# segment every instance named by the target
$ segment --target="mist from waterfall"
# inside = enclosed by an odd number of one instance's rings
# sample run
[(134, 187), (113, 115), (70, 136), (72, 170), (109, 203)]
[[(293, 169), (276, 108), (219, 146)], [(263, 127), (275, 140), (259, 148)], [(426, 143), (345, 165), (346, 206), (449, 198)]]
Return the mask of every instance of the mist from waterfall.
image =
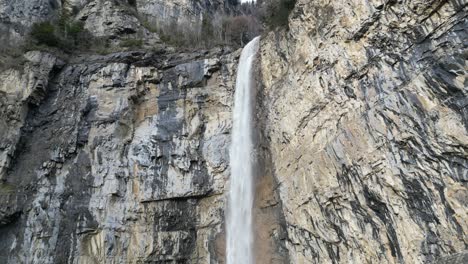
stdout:
[(253, 179), (254, 153), (252, 121), (253, 104), (254, 100), (252, 72), (252, 66), (254, 59), (259, 47), (259, 37), (256, 37), (243, 48), (239, 62), (236, 82), (233, 115), (232, 141), (230, 151), (230, 166), (231, 170), (230, 183), (230, 187), (228, 197), (228, 206), (226, 216), (226, 223), (227, 241), (226, 246), (227, 264), (254, 264), (253, 249), (252, 211), (254, 195)]

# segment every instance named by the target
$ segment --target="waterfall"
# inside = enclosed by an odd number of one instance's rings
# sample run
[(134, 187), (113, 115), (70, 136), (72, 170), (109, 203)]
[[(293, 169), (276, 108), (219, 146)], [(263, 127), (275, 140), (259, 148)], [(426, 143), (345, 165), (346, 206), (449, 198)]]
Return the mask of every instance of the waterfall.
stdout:
[(227, 264), (250, 264), (254, 263), (252, 250), (253, 238), (252, 222), (253, 192), (253, 170), (255, 154), (253, 150), (252, 125), (253, 98), (252, 83), (252, 65), (259, 46), (259, 37), (256, 37), (244, 47), (239, 61), (236, 84), (233, 114), (232, 142), (230, 152), (230, 166), (231, 170), (230, 183), (230, 187), (228, 197), (228, 207), (226, 217), (227, 244), (226, 246)]

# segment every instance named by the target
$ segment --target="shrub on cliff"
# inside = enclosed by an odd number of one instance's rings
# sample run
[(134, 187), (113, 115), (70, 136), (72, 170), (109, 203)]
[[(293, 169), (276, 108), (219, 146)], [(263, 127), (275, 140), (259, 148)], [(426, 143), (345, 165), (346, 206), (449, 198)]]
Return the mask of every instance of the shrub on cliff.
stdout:
[(243, 16), (228, 17), (224, 20), (223, 25), (224, 38), (227, 43), (232, 43), (238, 46), (243, 46), (260, 33), (260, 28), (258, 22), (254, 16), (242, 15)]
[(186, 21), (168, 21), (164, 23), (156, 21), (152, 21), (148, 18), (140, 17), (141, 24), (150, 31), (157, 33), (163, 42), (175, 46), (185, 48), (211, 48), (218, 45), (227, 45), (236, 47), (240, 47), (246, 44), (254, 37), (260, 34), (261, 30), (261, 25), (256, 16), (246, 12), (244, 15), (231, 15), (219, 12), (214, 14), (203, 13), (203, 17), (200, 22)]
[(271, 29), (274, 29), (278, 27), (284, 27), (288, 28), (289, 24), (289, 16), (291, 12), (294, 8), (297, 0), (269, 0), (271, 1), (261, 3), (260, 14), (261, 19), (265, 24), (265, 25)]
[(64, 50), (71, 50), (87, 48), (91, 39), (91, 35), (84, 28), (83, 22), (74, 20), (69, 12), (64, 11), (58, 20), (41, 22), (33, 24), (30, 34), (33, 44), (60, 48)]
[(124, 39), (126, 40), (122, 40), (120, 44), (121, 47), (132, 48), (141, 48), (143, 46), (144, 42), (142, 39)]
[(212, 25), (211, 21), (212, 21), (208, 15), (204, 15), (202, 20), (201, 31), (201, 36), (204, 38), (202, 38), (205, 43), (209, 43), (215, 36), (213, 23)]
[(33, 39), (40, 45), (44, 45), (54, 47), (58, 47), (60, 43), (60, 41), (56, 34), (55, 28), (53, 24), (52, 23), (47, 21), (48, 22), (42, 22), (33, 24), (30, 34)]
[(84, 27), (84, 23), (80, 21), (75, 21), (68, 12), (64, 12), (58, 21), (58, 32), (63, 40), (70, 40), (74, 42), (82, 41), (81, 36), (85, 31)]

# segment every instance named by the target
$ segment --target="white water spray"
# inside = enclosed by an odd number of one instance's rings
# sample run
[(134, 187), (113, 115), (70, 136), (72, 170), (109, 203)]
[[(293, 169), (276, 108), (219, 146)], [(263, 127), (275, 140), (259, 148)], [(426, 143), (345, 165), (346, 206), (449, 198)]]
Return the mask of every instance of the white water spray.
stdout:
[(227, 264), (250, 264), (254, 263), (252, 250), (253, 238), (252, 222), (253, 192), (253, 172), (254, 160), (252, 126), (253, 97), (252, 88), (253, 83), (251, 70), (253, 62), (259, 46), (259, 37), (256, 37), (243, 48), (238, 67), (233, 115), (232, 142), (230, 152), (230, 165), (231, 169), (230, 186), (228, 201), (228, 208), (226, 217), (227, 241), (226, 250), (227, 260)]

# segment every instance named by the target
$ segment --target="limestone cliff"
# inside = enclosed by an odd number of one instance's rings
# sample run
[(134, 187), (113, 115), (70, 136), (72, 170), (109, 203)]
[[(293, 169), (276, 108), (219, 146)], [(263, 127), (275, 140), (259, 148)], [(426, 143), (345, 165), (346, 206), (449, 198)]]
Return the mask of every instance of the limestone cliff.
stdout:
[[(228, 178), (228, 148), (230, 139), (232, 95), (239, 51), (223, 48), (177, 53), (159, 41), (159, 36), (144, 27), (138, 9), (147, 10), (147, 5), (154, 4), (150, 12), (165, 12), (169, 15), (194, 20), (189, 14), (216, 11), (208, 0), (202, 5), (197, 1), (75, 1), (6, 1), (0, 1), (2, 42), (13, 46), (24, 39), (33, 23), (57, 19), (65, 10), (69, 10), (73, 20), (82, 21), (92, 37), (123, 38), (136, 35), (150, 44), (156, 42), (161, 44), (149, 50), (115, 52), (108, 55), (94, 55), (90, 52), (70, 54), (62, 59), (50, 52), (31, 51), (24, 54), (15, 67), (2, 70), (0, 74), (0, 203), (0, 263), (211, 263), (223, 258), (224, 189)], [(215, 8), (228, 8), (228, 2)], [(186, 13), (176, 13), (182, 8)]]
[(85, 28), (90, 31), (93, 36), (98, 37), (123, 38), (137, 36), (148, 41), (158, 41), (158, 36), (149, 31), (144, 23), (150, 21), (153, 26), (160, 24), (170, 24), (188, 26), (192, 24), (201, 23), (204, 15), (216, 13), (231, 13), (235, 11), (236, 1), (228, 0), (104, 0), (30, 0), (26, 1), (18, 0), (0, 0), (0, 41), (15, 44), (19, 43), (27, 34), (34, 23), (58, 19), (65, 9), (76, 19), (85, 23)]
[[(252, 156), (258, 159), (254, 215), (256, 263), (465, 263), (468, 257), (468, 177), (467, 2), (462, 0), (415, 0), (411, 1), (357, 0), (346, 1), (298, 0), (289, 17), (289, 28), (264, 32), (256, 62), (256, 149)], [(228, 12), (232, 1), (225, 0), (45, 1), (0, 0), (0, 38), (14, 44), (25, 36), (33, 23), (57, 18), (63, 9), (73, 10), (73, 19), (82, 21), (93, 37), (116, 39), (137, 35), (150, 45), (158, 43), (158, 49), (115, 52), (107, 55), (73, 54), (65, 58), (51, 52), (31, 51), (24, 54), (24, 65), (0, 71), (0, 263), (224, 263), (224, 216), (226, 189), (229, 184), (229, 150), (235, 73), (240, 52), (228, 48), (183, 52), (162, 43), (157, 33), (148, 30), (138, 13), (156, 21), (199, 21), (204, 14), (221, 10)]]
[(269, 148), (286, 230), (284, 241), (291, 263), (428, 263), (442, 256), (465, 251), (468, 245), (468, 188), (468, 133), (467, 46), (467, 1), (370, 1), (364, 0), (342, 1), (299, 0), (289, 19), (289, 32), (271, 32), (262, 40), (261, 63), (260, 67), (262, 87), (259, 119), (264, 123), (263, 141)]
[(65, 65), (50, 54), (35, 52), (25, 54), (28, 60), (23, 71), (9, 70), (1, 74), (1, 166), (2, 172), (0, 216), (0, 263), (134, 263), (138, 262), (167, 263), (208, 263), (222, 253), (215, 242), (222, 228), (224, 202), (223, 191), (228, 176), (227, 149), (229, 141), (231, 99), (233, 90), (233, 76), (238, 53), (224, 54), (222, 50), (215, 50), (210, 53), (170, 54), (155, 54), (139, 52), (120, 53), (107, 56), (82, 57)]

